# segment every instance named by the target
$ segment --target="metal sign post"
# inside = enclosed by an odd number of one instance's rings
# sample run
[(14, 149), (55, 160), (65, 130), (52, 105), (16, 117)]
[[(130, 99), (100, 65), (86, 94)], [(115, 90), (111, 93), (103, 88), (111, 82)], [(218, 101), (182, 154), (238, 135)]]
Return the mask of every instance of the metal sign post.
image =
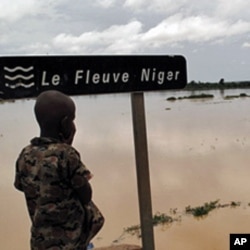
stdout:
[(150, 178), (148, 158), (147, 140), (146, 127), (145, 110), (144, 103), (144, 95), (142, 91), (137, 93), (132, 93), (131, 96), (132, 113), (133, 123), (134, 136), (135, 154), (136, 165), (137, 179), (138, 192), (140, 217), (141, 224), (142, 242), (143, 250), (154, 250), (154, 239), (152, 219), (152, 204), (151, 197)]
[(0, 99), (15, 99), (31, 97), (35, 97), (45, 90), (57, 90), (69, 95), (84, 95), (97, 94), (120, 93), (131, 93), (131, 99), (134, 134), (135, 153), (137, 176), (141, 226), (143, 250), (154, 250), (154, 240), (152, 218), (152, 208), (147, 143), (144, 98), (143, 91), (178, 89), (183, 89), (187, 83), (186, 59), (182, 56), (152, 55), (146, 55), (140, 56), (132, 55), (130, 56), (34, 56), (0, 57)]

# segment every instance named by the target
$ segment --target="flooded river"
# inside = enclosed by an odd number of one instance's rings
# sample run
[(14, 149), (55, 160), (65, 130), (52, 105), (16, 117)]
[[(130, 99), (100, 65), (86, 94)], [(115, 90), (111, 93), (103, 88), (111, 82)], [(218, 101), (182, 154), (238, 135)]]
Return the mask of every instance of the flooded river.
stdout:
[[(176, 208), (182, 216), (181, 221), (168, 227), (160, 226), (155, 227), (155, 240), (156, 250), (220, 250), (229, 249), (229, 233), (250, 233), (250, 224), (249, 219), (250, 213), (249, 198), (250, 182), (250, 97), (224, 99), (225, 95), (238, 95), (242, 93), (250, 94), (250, 90), (225, 90), (224, 95), (218, 91), (204, 91), (213, 94), (215, 98), (205, 99), (184, 99), (170, 102), (165, 99), (171, 96), (180, 97), (192, 94), (186, 91), (153, 93), (145, 94), (145, 104), (146, 112), (153, 212), (169, 213), (170, 208)], [(113, 241), (140, 244), (140, 240), (127, 234), (120, 236), (125, 228), (139, 223), (139, 215), (135, 166), (130, 96), (126, 94), (119, 95), (107, 95), (74, 97), (77, 107), (76, 123), (77, 129), (74, 145), (81, 154), (83, 162), (93, 171), (94, 177), (91, 181), (94, 192), (94, 200), (106, 217), (106, 225), (93, 242), (95, 246), (113, 245)], [(1, 118), (0, 133), (1, 174), (0, 191), (1, 202), (0, 211), (0, 248), (11, 250), (29, 250), (29, 238), (30, 224), (23, 195), (13, 188), (14, 172), (15, 161), (22, 147), (28, 143), (30, 139), (39, 134), (39, 129), (34, 120), (33, 111), (34, 100), (22, 100), (12, 103), (5, 103), (0, 105), (0, 114)], [(241, 206), (234, 208), (228, 207), (212, 211), (206, 218), (198, 220), (182, 214), (187, 205), (198, 206), (219, 199), (222, 204), (234, 201), (241, 201)]]

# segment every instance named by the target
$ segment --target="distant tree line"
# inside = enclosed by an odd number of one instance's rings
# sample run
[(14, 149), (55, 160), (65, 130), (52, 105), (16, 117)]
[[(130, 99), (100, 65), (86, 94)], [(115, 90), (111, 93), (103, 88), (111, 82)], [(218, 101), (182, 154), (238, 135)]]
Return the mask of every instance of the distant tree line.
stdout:
[(238, 89), (245, 88), (250, 88), (250, 81), (229, 82), (224, 82), (226, 81), (222, 78), (217, 82), (203, 82), (197, 81), (199, 82), (193, 81), (189, 82), (185, 88), (187, 90), (201, 90), (218, 89), (225, 89), (240, 88)]

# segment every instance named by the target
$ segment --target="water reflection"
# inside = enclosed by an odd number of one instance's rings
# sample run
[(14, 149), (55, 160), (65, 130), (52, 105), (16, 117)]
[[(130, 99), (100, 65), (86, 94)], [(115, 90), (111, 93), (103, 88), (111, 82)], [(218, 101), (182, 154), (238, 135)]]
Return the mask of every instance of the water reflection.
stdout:
[[(189, 93), (181, 91), (146, 94), (145, 99), (146, 109), (153, 206), (154, 211), (168, 212), (170, 208), (182, 209), (189, 205), (200, 205), (207, 201), (219, 199), (223, 202), (237, 201), (250, 202), (248, 192), (250, 188), (249, 176), (250, 148), (250, 119), (248, 109), (250, 102), (250, 98), (240, 98), (229, 100), (224, 100), (219, 91), (212, 91), (214, 98), (207, 100), (181, 100), (173, 102), (166, 101), (166, 97), (188, 95)], [(94, 243), (98, 246), (111, 244), (122, 232), (124, 227), (139, 223), (131, 115), (130, 98), (126, 95), (107, 95), (95, 97), (74, 97), (77, 107), (77, 114), (76, 123), (78, 128), (74, 145), (82, 153), (82, 159), (95, 175), (92, 181), (94, 192), (94, 199), (105, 215), (106, 219), (106, 225)], [(23, 197), (20, 193), (13, 189), (14, 164), (16, 158), (22, 147), (28, 143), (29, 139), (38, 134), (38, 128), (34, 121), (33, 112), (34, 100), (13, 102), (0, 105), (1, 124), (0, 129), (1, 174), (0, 193), (2, 201), (0, 217), (1, 222), (0, 231), (1, 249), (10, 249), (27, 250), (29, 246), (29, 222)], [(174, 249), (198, 250), (229, 249), (228, 243), (229, 233), (249, 233), (248, 219), (250, 212), (250, 207), (246, 205), (236, 209), (227, 208), (213, 213), (201, 222), (186, 216), (179, 225), (174, 225), (164, 231), (160, 226), (155, 229), (156, 250)], [(226, 90), (224, 95), (239, 94), (249, 90)], [(124, 242), (139, 243), (137, 239), (133, 237), (125, 237)]]

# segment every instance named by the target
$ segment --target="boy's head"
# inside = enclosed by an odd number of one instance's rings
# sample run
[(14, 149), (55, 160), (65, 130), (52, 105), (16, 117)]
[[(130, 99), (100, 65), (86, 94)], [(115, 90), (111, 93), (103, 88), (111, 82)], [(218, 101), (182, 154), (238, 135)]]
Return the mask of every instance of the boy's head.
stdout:
[(74, 137), (75, 131), (74, 118), (75, 120), (75, 105), (72, 99), (68, 96), (58, 91), (53, 90), (49, 90), (41, 93), (37, 98), (34, 109), (36, 118), (40, 128), (42, 137), (49, 137), (59, 139), (63, 142), (70, 144), (72, 143)]

